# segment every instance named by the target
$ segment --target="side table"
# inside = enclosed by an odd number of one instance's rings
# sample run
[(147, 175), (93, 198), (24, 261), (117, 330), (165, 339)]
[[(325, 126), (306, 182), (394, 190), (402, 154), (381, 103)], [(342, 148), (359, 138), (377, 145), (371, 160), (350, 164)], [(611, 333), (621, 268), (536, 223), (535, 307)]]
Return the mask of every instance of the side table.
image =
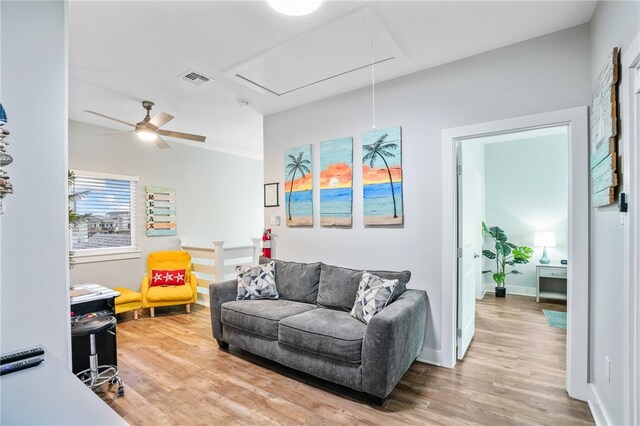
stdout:
[[(541, 298), (560, 300), (567, 300), (567, 265), (557, 264), (542, 264), (538, 263), (536, 266), (536, 303)], [(549, 278), (553, 279), (553, 282), (545, 283), (543, 279), (541, 283), (541, 278)]]

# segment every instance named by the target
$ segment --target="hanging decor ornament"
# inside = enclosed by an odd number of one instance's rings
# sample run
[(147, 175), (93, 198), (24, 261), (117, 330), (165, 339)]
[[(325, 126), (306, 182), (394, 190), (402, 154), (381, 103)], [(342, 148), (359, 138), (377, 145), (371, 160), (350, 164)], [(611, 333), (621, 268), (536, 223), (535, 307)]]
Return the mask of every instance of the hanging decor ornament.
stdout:
[(371, 46), (371, 67), (372, 89), (372, 128), (375, 129), (376, 127), (376, 120), (375, 97), (375, 61), (374, 48), (374, 44), (372, 41)]

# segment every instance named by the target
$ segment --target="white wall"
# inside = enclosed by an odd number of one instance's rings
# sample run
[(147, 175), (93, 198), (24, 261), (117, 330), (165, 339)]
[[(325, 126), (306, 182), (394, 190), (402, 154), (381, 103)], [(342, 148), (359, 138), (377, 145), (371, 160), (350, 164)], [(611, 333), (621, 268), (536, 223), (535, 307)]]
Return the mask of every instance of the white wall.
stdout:
[[(110, 287), (120, 286), (138, 290), (144, 273), (147, 255), (154, 251), (179, 249), (179, 238), (187, 239), (190, 244), (202, 244), (210, 246), (212, 241), (223, 240), (227, 246), (251, 245), (251, 238), (260, 237), (262, 230), (263, 188), (262, 181), (263, 167), (261, 161), (170, 142), (171, 148), (162, 150), (138, 140), (132, 135), (105, 136), (114, 130), (74, 121), (69, 121), (69, 167), (74, 169), (139, 176), (138, 189), (138, 245), (142, 252), (142, 258), (75, 265), (71, 272), (71, 283), (94, 282)], [(145, 185), (176, 188), (177, 236), (146, 237), (143, 203)]]
[[(318, 261), (359, 268), (410, 269), (413, 274), (409, 287), (425, 289), (429, 296), (428, 328), (425, 343), (426, 355), (435, 361), (439, 356), (442, 324), (441, 293), (441, 244), (442, 234), (441, 201), (441, 129), (589, 104), (590, 90), (589, 34), (587, 24), (376, 85), (377, 128), (401, 125), (403, 130), (403, 164), (405, 223), (401, 228), (364, 228), (362, 217), (362, 174), (356, 167), (354, 174), (353, 229), (326, 229), (318, 227), (318, 190), (314, 194), (316, 227), (312, 228), (274, 227), (275, 256), (282, 259), (305, 261)], [(345, 136), (354, 136), (354, 159), (361, 158), (361, 133), (371, 128), (371, 89), (359, 90), (265, 117), (265, 182), (283, 182), (283, 149), (309, 143), (314, 145), (314, 170), (319, 171), (318, 142)], [(284, 207), (265, 209), (265, 224), (272, 213), (284, 216)], [(318, 188), (318, 172), (314, 176), (314, 187)], [(363, 81), (370, 76), (363, 71)]]
[[(499, 226), (504, 230), (512, 243), (532, 247), (535, 251), (530, 263), (516, 268), (523, 275), (507, 275), (507, 291), (522, 294), (535, 294), (536, 280), (536, 264), (542, 256), (542, 248), (534, 247), (534, 233), (541, 231), (554, 231), (557, 246), (546, 250), (552, 263), (559, 263), (561, 259), (567, 259), (568, 247), (568, 163), (567, 136), (566, 131), (564, 134), (485, 144), (485, 221), (488, 226)], [(485, 244), (490, 249), (492, 240), (486, 237)], [(493, 283), (490, 274), (486, 274), (486, 282)]]
[[(625, 233), (629, 232), (620, 222), (620, 216), (615, 205), (591, 209), (591, 272), (590, 295), (591, 299), (590, 314), (590, 381), (598, 403), (608, 422), (615, 424), (625, 424), (624, 404), (625, 400), (624, 382), (627, 378), (628, 372), (624, 364), (625, 346), (623, 332), (624, 328), (626, 299), (627, 290), (624, 286), (624, 265), (626, 261), (637, 262), (637, 259), (627, 259), (629, 252), (624, 249)], [(614, 47), (620, 47), (623, 56), (640, 28), (640, 2), (618, 2), (600, 1), (597, 6), (590, 25), (591, 33), (591, 81), (595, 82), (609, 55)], [(629, 143), (629, 135), (621, 134), (620, 151), (624, 152)], [(625, 103), (626, 98), (621, 96), (620, 105), (624, 120), (624, 113), (630, 108)], [(606, 378), (605, 365), (605, 356), (610, 359), (610, 379)], [(630, 167), (639, 167), (636, 163)], [(622, 181), (625, 180), (623, 170)]]
[(15, 193), (4, 198), (6, 210), (1, 222), (1, 267), (2, 285), (0, 289), (1, 331), (1, 352), (42, 343), (59, 359), (70, 364), (69, 288), (68, 282), (66, 189), (67, 143), (67, 4), (60, 1), (46, 2), (2, 2), (1, 30), (2, 74), (2, 102), (7, 112), (9, 121), (7, 128), (11, 131), (9, 152), (15, 160), (7, 168)]

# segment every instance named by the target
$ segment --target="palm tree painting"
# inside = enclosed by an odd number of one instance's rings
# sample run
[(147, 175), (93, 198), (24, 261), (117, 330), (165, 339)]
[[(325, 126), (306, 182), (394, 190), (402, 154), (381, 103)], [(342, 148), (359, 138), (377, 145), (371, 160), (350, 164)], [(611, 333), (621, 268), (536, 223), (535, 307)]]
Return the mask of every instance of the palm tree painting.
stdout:
[(363, 134), (363, 182), (364, 212), (364, 224), (369, 226), (382, 225), (395, 225), (403, 223), (402, 180), (401, 141), (401, 127), (371, 131)]
[(285, 204), (287, 215), (287, 226), (313, 226), (312, 178), (311, 145), (306, 145), (299, 147), (291, 148), (285, 151)]
[(352, 227), (352, 205), (353, 193), (352, 189), (353, 173), (353, 141), (352, 137), (349, 137), (320, 142), (320, 226), (343, 227)]

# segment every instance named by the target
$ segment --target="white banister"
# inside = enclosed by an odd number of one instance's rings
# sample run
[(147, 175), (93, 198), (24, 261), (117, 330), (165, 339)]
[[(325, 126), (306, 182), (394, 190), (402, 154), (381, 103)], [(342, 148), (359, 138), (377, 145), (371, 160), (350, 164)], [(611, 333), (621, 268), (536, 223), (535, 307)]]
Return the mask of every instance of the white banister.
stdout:
[(223, 246), (225, 241), (212, 241), (215, 249), (213, 260), (214, 260), (215, 274), (215, 282), (220, 282), (225, 281), (224, 266), (224, 259), (225, 259)]
[(257, 265), (259, 260), (261, 238), (251, 238), (252, 245), (248, 246), (230, 247), (224, 248), (224, 241), (212, 241), (213, 247), (207, 247), (192, 245), (185, 239), (179, 240), (182, 250), (189, 252), (192, 258), (193, 270), (197, 277), (198, 295), (198, 299), (197, 303), (208, 306), (208, 288), (210, 284), (227, 280), (235, 276), (235, 267), (241, 265)]
[(252, 241), (253, 249), (253, 264), (256, 265), (259, 263), (259, 258), (261, 254), (261, 242), (262, 242), (261, 238), (252, 238), (251, 241)]

